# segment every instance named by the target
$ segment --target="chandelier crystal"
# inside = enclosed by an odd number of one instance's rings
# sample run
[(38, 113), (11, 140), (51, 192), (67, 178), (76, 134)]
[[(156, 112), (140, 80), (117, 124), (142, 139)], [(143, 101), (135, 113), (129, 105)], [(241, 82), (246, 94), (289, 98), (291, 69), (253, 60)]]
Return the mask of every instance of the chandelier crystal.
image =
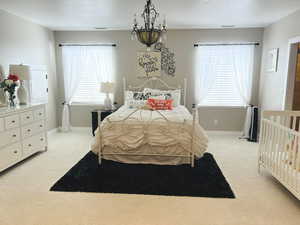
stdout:
[(151, 0), (147, 0), (144, 10), (140, 17), (142, 17), (144, 22), (144, 26), (142, 26), (138, 27), (138, 23), (137, 19), (136, 14), (135, 14), (133, 22), (133, 29), (131, 33), (131, 36), (133, 40), (138, 39), (141, 43), (146, 45), (149, 48), (154, 44), (159, 41), (166, 40), (166, 18), (163, 19), (163, 22), (156, 25), (156, 23), (159, 18), (159, 14), (152, 3)]

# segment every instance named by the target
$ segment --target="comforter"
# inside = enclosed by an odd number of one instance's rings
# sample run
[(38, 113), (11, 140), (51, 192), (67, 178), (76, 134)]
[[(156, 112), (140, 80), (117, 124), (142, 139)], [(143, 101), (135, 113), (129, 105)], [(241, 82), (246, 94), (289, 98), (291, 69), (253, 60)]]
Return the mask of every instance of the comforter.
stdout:
[(193, 117), (184, 106), (180, 106), (176, 107), (172, 110), (163, 110), (155, 111), (139, 109), (133, 109), (123, 105), (122, 107), (102, 121), (100, 126), (96, 131), (96, 136), (91, 146), (93, 152), (97, 154), (105, 147), (116, 149), (118, 149), (118, 151), (129, 152), (134, 149), (136, 150), (144, 145), (147, 145), (155, 147), (181, 147), (186, 152), (194, 152), (195, 157), (201, 157), (204, 152), (206, 151), (208, 143), (208, 138), (205, 132), (198, 122), (198, 118), (196, 118), (196, 122), (193, 127)]

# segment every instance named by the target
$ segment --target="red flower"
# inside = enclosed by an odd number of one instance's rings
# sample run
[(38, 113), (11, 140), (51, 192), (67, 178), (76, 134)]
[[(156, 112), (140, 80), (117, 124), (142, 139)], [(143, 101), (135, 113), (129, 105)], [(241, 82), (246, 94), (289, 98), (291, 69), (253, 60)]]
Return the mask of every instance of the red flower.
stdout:
[(10, 74), (7, 79), (12, 80), (15, 82), (19, 80), (19, 77), (16, 75)]

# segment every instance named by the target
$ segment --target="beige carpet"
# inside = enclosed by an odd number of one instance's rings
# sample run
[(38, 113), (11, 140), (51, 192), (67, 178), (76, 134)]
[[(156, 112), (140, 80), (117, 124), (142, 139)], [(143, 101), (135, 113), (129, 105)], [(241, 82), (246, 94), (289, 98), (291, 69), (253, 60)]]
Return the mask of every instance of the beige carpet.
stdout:
[(180, 197), (150, 196), (118, 194), (68, 193), (52, 192), (48, 191), (50, 187), (87, 153), (90, 140), (89, 131), (82, 129), (68, 134), (62, 133), (55, 133), (49, 136), (49, 152), (39, 154), (29, 159), (17, 166), (0, 175), (0, 225), (123, 225), (233, 225), (300, 225), (300, 201), (297, 200), (275, 180), (266, 173), (258, 176), (257, 169), (257, 144), (237, 139), (237, 134), (210, 133), (210, 145), (209, 150), (214, 156), (236, 195), (237, 199), (223, 199)]

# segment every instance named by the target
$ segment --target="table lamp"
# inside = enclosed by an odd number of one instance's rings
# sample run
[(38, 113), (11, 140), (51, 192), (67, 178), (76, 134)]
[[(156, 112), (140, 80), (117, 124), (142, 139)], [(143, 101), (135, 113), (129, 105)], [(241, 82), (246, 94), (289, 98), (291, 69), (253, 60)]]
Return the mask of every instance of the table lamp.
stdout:
[(109, 96), (110, 93), (114, 93), (114, 83), (112, 82), (101, 82), (100, 92), (105, 93), (106, 93), (106, 99), (104, 100), (104, 104), (105, 110), (112, 110), (112, 102)]
[(19, 104), (22, 105), (26, 105), (28, 102), (28, 96), (26, 88), (24, 85), (24, 81), (26, 80), (30, 80), (30, 73), (29, 66), (24, 65), (20, 64), (22, 65), (9, 65), (9, 74), (13, 74), (18, 76), (20, 81), (20, 86), (17, 91), (17, 95), (19, 100)]

